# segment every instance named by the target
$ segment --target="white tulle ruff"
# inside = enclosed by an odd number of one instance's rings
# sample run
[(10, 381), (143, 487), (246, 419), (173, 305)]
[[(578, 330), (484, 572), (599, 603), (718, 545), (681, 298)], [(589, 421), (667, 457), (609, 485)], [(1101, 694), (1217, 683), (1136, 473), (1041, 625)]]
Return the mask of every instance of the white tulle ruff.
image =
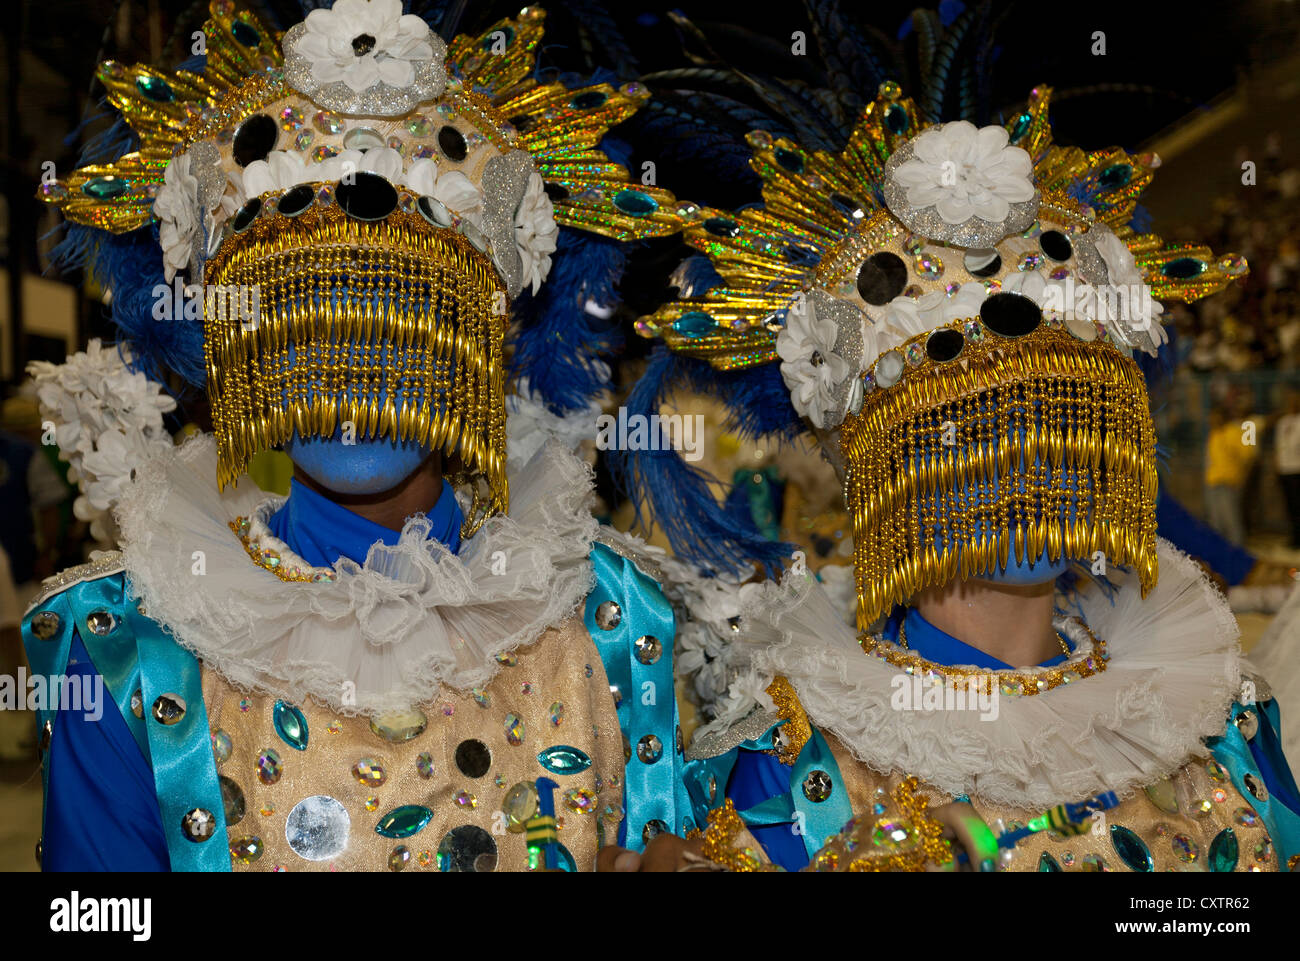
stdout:
[(760, 680), (779, 674), (788, 677), (813, 723), (834, 733), (854, 756), (878, 772), (904, 771), (951, 795), (968, 794), (996, 804), (1031, 808), (1081, 800), (1108, 789), (1126, 795), (1182, 766), (1193, 754), (1205, 753), (1201, 738), (1222, 733), (1230, 702), (1239, 690), (1241, 665), (1236, 622), (1221, 596), (1186, 555), (1159, 541), (1159, 584), (1143, 601), (1135, 577), (1112, 571), (1111, 580), (1119, 586), (1112, 599), (1096, 588), (1080, 594), (1086, 624), (1107, 644), (1111, 657), (1104, 672), (1035, 696), (999, 696), (997, 720), (983, 720), (976, 710), (899, 711), (890, 706), (898, 669), (861, 651), (856, 634), (811, 576), (783, 585), (768, 583), (747, 588), (740, 636)]
[(135, 597), (180, 643), (239, 688), (301, 700), (309, 696), (339, 714), (364, 715), (403, 710), (428, 700), (441, 682), (462, 689), (485, 685), (500, 667), (495, 655), (535, 642), (545, 630), (573, 616), (595, 583), (587, 555), (599, 528), (585, 505), (593, 484), (589, 467), (551, 442), (510, 477), (510, 515), (493, 517), (455, 555), (427, 536), (430, 522), (421, 514), (409, 518), (395, 546), (373, 545), (362, 566), (343, 558), (334, 566), (334, 582), (285, 582), (254, 564), (227, 524), (237, 516), (251, 516), (269, 498), (253, 485), (217, 492), (215, 442), (202, 435), (146, 464), (118, 506), (125, 564)]

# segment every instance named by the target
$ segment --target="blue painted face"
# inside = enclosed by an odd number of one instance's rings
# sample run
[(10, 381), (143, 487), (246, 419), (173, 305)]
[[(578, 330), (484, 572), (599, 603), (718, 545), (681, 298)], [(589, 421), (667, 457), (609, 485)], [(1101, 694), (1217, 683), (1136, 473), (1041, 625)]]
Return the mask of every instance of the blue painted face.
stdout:
[(421, 466), (430, 455), (429, 449), (411, 440), (400, 442), (387, 438), (358, 440), (354, 443), (343, 444), (341, 427), (332, 437), (302, 439), (296, 434), (283, 448), (296, 466), (327, 490), (345, 494), (374, 494), (393, 489)]

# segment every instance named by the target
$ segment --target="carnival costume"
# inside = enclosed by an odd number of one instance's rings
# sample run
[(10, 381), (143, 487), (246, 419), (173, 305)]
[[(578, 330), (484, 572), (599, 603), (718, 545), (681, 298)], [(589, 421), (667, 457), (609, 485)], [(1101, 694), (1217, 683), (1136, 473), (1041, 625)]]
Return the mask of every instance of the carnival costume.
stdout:
[[(966, 797), (1004, 843), (1000, 856), (981, 867), (1014, 870), (1282, 870), (1300, 848), (1300, 799), (1277, 740), (1277, 706), (1240, 656), (1235, 622), (1221, 596), (1192, 561), (1157, 536), (1155, 441), (1143, 378), (1130, 353), (1159, 348), (1161, 300), (1193, 300), (1222, 289), (1247, 270), (1243, 258), (1137, 231), (1129, 221), (1159, 158), (1057, 146), (1047, 120), (1051, 89), (1040, 86), (1006, 126), (931, 122), (889, 81), (865, 109), (842, 151), (812, 150), (759, 129), (749, 136), (764, 203), (735, 212), (701, 207), (684, 237), (710, 260), (720, 278), (639, 322), (685, 366), (658, 355), (634, 397), (651, 406), (675, 377), (732, 401), (738, 423), (754, 424), (759, 402), (772, 409), (771, 369), (840, 474), (853, 529), (856, 631), (801, 562), (775, 581), (737, 588), (736, 616), (721, 626), (731, 683), (711, 725), (694, 736), (687, 782), (701, 812), (712, 809), (714, 853), (731, 868), (914, 869), (941, 859), (933, 827), (905, 783), (935, 803)], [(908, 605), (918, 592), (953, 581), (1081, 562), (1056, 582), (1060, 655), (1032, 668), (1006, 664), (931, 625)], [(740, 528), (680, 518), (668, 458), (627, 455), (626, 473), (687, 557), (724, 574), (750, 560), (773, 562), (778, 545), (754, 545)]]
[[(622, 260), (616, 242), (673, 232), (667, 193), (633, 185), (597, 142), (647, 98), (641, 85), (565, 87), (533, 75), (544, 15), (535, 8), (448, 44), (395, 0), (341, 0), (281, 34), (229, 0), (213, 0), (202, 63), (176, 72), (107, 61), (97, 74), (137, 142), (111, 162), (88, 164), (41, 191), (75, 226), (67, 243), (109, 290), (123, 344), (34, 370), (93, 515), (114, 506), (123, 548), (47, 582), (23, 622), (30, 661), (38, 674), (101, 677), (112, 701), (98, 724), (69, 709), (39, 711), (46, 803), (42, 858), (47, 869), (295, 870), (589, 870), (604, 839), (637, 849), (657, 832), (690, 830), (672, 683), (673, 614), (634, 541), (598, 527), (586, 507), (591, 471), (562, 445), (508, 430), (508, 407), (533, 431), (587, 407), (608, 382), (602, 332), (585, 328), (585, 303), (610, 303)], [(287, 502), (237, 480), (254, 453), (288, 443), (348, 436), (405, 445), (443, 453), (447, 480), (436, 506), (395, 532), (364, 519), (296, 481)], [(208, 389), (215, 431), (173, 449), (161, 419), (172, 403), (152, 380), (171, 371)], [(187, 307), (163, 323), (154, 311), (173, 280)], [(513, 361), (504, 355), (513, 307)]]

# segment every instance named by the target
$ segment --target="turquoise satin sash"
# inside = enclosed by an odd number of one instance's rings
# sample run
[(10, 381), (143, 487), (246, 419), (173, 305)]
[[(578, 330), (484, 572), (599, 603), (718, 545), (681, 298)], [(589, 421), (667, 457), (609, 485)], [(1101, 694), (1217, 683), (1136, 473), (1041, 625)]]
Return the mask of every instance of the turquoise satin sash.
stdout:
[[(682, 760), (672, 661), (675, 626), (672, 608), (655, 581), (641, 572), (633, 562), (598, 543), (590, 554), (598, 584), (587, 600), (584, 621), (600, 656), (614, 696), (627, 759), (624, 780), (625, 818), (620, 830), (625, 847), (639, 852), (644, 846), (643, 835), (652, 836), (657, 829), (683, 834), (695, 827), (682, 778)], [(601, 603), (613, 600), (620, 608), (619, 622), (608, 630), (597, 625), (595, 614)], [(658, 640), (658, 654), (651, 655), (653, 644), (637, 649), (638, 638)]]
[(1264, 823), (1276, 853), (1279, 869), (1285, 872), (1289, 856), (1300, 852), (1300, 817), (1271, 795), (1261, 801), (1246, 787), (1245, 776), (1250, 773), (1261, 785), (1264, 781), (1248, 743), (1236, 724), (1236, 718), (1247, 709), (1266, 715), (1274, 730), (1280, 729), (1276, 700), (1244, 706), (1239, 702), (1233, 701), (1232, 712), (1223, 735), (1207, 740), (1215, 759), (1227, 769), (1235, 787), (1249, 802)]

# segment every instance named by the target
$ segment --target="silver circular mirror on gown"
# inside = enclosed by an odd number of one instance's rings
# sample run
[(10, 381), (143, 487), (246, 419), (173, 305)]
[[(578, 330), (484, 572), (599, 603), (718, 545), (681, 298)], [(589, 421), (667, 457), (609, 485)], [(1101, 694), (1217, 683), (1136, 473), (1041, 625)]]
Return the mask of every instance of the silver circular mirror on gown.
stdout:
[(329, 796), (312, 796), (302, 800), (291, 810), (286, 820), (286, 840), (293, 851), (306, 860), (321, 861), (337, 857), (346, 849), (350, 828), (350, 818), (342, 803)]

